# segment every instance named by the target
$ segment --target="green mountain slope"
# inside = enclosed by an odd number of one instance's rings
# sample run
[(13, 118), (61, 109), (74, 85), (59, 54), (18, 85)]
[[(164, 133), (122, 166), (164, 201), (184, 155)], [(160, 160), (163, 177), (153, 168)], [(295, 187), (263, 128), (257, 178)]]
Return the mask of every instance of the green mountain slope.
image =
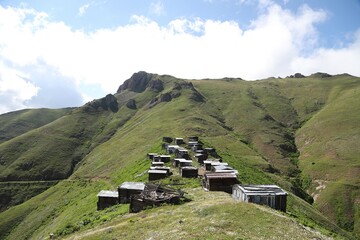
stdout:
[[(359, 232), (359, 181), (360, 121), (359, 109), (360, 95), (360, 79), (345, 74), (332, 77), (321, 78), (317, 74), (306, 78), (292, 79), (271, 79), (249, 83), (242, 81), (227, 80), (194, 82), (196, 87), (222, 111), (226, 125), (249, 141), (259, 152), (274, 167), (302, 185), (316, 199), (315, 206), (340, 226), (351, 231)], [(226, 98), (221, 98), (217, 92), (221, 89)]]
[[(243, 183), (275, 183), (311, 203), (313, 195), (315, 199), (314, 206), (328, 217), (330, 221), (312, 206), (292, 194), (288, 204), (288, 213), (284, 215), (284, 221), (289, 223), (287, 234), (293, 231), (306, 238), (314, 236), (315, 232), (298, 230), (299, 222), (333, 237), (351, 238), (350, 234), (339, 228), (334, 223), (355, 234), (359, 233), (359, 186), (357, 148), (359, 133), (357, 110), (359, 78), (343, 75), (325, 78), (317, 75), (308, 78), (272, 79), (251, 82), (235, 79), (188, 81), (168, 76), (140, 72), (135, 74), (120, 87), (117, 93), (89, 103), (46, 125), (27, 132), (0, 145), (0, 181), (59, 180), (64, 179), (54, 186), (20, 205), (11, 208), (0, 214), (0, 237), (9, 239), (46, 238), (51, 232), (62, 237), (77, 231), (82, 236), (84, 230), (98, 227), (101, 234), (101, 224), (107, 222), (114, 230), (113, 236), (134, 224), (135, 228), (142, 220), (128, 221), (128, 205), (120, 205), (109, 210), (96, 212), (96, 195), (100, 189), (113, 189), (123, 181), (146, 181), (149, 162), (146, 158), (147, 152), (161, 152), (161, 140), (163, 136), (199, 136), (206, 146), (215, 147), (221, 158), (239, 171), (239, 180)], [(270, 227), (280, 231), (278, 215), (267, 211), (258, 213), (258, 208), (229, 203), (229, 209), (239, 207), (236, 217), (245, 211), (261, 218), (269, 218), (269, 223), (255, 222), (264, 235), (253, 235), (264, 238), (272, 234), (264, 230)], [(201, 211), (210, 211), (209, 216), (226, 222), (228, 215), (221, 217), (221, 203), (216, 201), (211, 207), (201, 206), (197, 198), (202, 190), (195, 190), (194, 201), (181, 206), (168, 206), (170, 212), (187, 211), (198, 204)], [(336, 150), (339, 161), (335, 165), (342, 168), (342, 174), (337, 174), (331, 170), (333, 166), (328, 149), (317, 151), (338, 138), (342, 140), (335, 147), (343, 146), (342, 151)], [(149, 215), (160, 215), (159, 223), (166, 220), (162, 208), (149, 210)], [(183, 184), (187, 188), (199, 186), (199, 182), (191, 181)], [(208, 238), (212, 234), (198, 235), (194, 232), (192, 237)], [(343, 124), (345, 129), (338, 128), (335, 132), (332, 126)], [(228, 224), (229, 228), (239, 228), (243, 222), (237, 225)], [(249, 231), (253, 226), (248, 225), (244, 231)], [(318, 187), (319, 183), (327, 186), (323, 189)], [(189, 222), (196, 221), (196, 213)], [(238, 235), (238, 230), (228, 231)], [(326, 178), (321, 173), (330, 174)], [(90, 233), (96, 237), (98, 232)], [(229, 235), (230, 239), (237, 237)]]
[(67, 114), (72, 109), (55, 109), (57, 110), (49, 109), (26, 109), (28, 110), (23, 110), (0, 115), (0, 144), (22, 134), (47, 124)]

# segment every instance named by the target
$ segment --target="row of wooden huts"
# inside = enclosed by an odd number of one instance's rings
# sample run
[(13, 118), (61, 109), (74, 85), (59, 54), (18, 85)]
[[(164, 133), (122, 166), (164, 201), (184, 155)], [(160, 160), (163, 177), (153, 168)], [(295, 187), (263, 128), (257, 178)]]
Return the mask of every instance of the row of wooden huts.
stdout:
[[(202, 177), (202, 187), (208, 191), (223, 191), (231, 194), (234, 199), (245, 202), (250, 202), (265, 205), (286, 212), (286, 203), (287, 193), (276, 185), (240, 185), (238, 179), (238, 171), (229, 166), (226, 162), (225, 164), (214, 148), (204, 148), (198, 137), (189, 137), (187, 143), (181, 138), (164, 137), (162, 146), (168, 155), (153, 153), (148, 153), (147, 156), (151, 163), (150, 169), (148, 170), (149, 182), (165, 178), (173, 174), (170, 167), (164, 164), (172, 161), (173, 168), (177, 168), (181, 177)], [(177, 203), (182, 196), (181, 191), (173, 190), (151, 183), (125, 182), (118, 187), (117, 191), (101, 191), (98, 195), (98, 210), (117, 204), (130, 203), (130, 212), (136, 212), (149, 205), (156, 206), (162, 203)], [(198, 167), (194, 166), (191, 156), (197, 161), (196, 165), (200, 166), (200, 172)]]
[[(194, 152), (194, 157), (201, 166), (206, 171), (202, 176), (202, 184), (204, 189), (208, 191), (223, 191), (231, 194), (234, 199), (245, 202), (249, 202), (268, 206), (272, 208), (286, 212), (287, 196), (287, 192), (276, 185), (245, 185), (239, 184), (238, 177), (238, 171), (229, 166), (227, 163), (222, 162), (221, 157), (219, 156), (214, 148), (204, 148), (202, 144), (197, 137), (190, 137), (186, 147)], [(162, 140), (170, 144), (163, 143), (163, 147), (166, 148), (169, 154), (174, 153), (176, 157), (181, 157), (184, 155), (190, 157), (189, 151), (180, 146), (182, 145), (186, 145), (185, 141), (181, 138), (175, 138), (174, 141), (175, 145), (171, 145), (171, 138), (166, 137)], [(178, 161), (175, 157), (174, 162), (174, 166), (178, 166)]]
[(179, 203), (184, 194), (182, 191), (164, 187), (156, 184), (139, 182), (124, 182), (118, 187), (117, 191), (100, 191), (98, 195), (97, 209), (100, 210), (119, 204), (123, 204), (130, 203), (129, 212), (138, 212), (147, 207), (152, 206), (158, 206), (164, 203), (170, 203), (175, 204)]

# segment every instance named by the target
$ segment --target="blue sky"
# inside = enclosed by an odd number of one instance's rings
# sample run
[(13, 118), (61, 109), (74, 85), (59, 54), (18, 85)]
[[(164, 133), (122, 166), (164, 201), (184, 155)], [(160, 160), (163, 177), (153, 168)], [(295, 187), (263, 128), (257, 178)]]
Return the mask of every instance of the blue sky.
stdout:
[(170, 74), (177, 77), (198, 79), (205, 78), (239, 77), (249, 80), (278, 76), (284, 77), (297, 72), (308, 74), (319, 71), (335, 74), (346, 72), (360, 77), (360, 0), (315, 0), (311, 1), (297, 0), (209, 0), (95, 0), (87, 1), (61, 0), (35, 1), (0, 0), (0, 113), (24, 108), (80, 106), (87, 101), (115, 92), (118, 86), (133, 73), (141, 70), (162, 74)]
[[(262, 11), (258, 6), (258, 1), (252, 0), (174, 0), (153, 1), (151, 0), (146, 1), (142, 0), (95, 0), (91, 1), (85, 0), (80, 1), (68, 0), (54, 0), (42, 1), (44, 0), (30, 1), (6, 0), (0, 2), (1, 6), (11, 6), (15, 7), (24, 6), (48, 13), (52, 21), (61, 21), (75, 29), (89, 31), (93, 31), (104, 28), (113, 28), (131, 23), (131, 17), (134, 15), (145, 16), (155, 21), (161, 26), (165, 26), (174, 19), (185, 18), (195, 18), (210, 19), (224, 21), (235, 21), (239, 23), (240, 27), (245, 29), (249, 27), (252, 21)], [(315, 0), (311, 1), (297, 0), (280, 1), (274, 1), (274, 2), (291, 11), (296, 12), (298, 8), (305, 4), (316, 10), (324, 10), (327, 14), (327, 20), (318, 26), (320, 36), (321, 44), (327, 47), (337, 47), (351, 40), (351, 34), (360, 27), (360, 0)]]

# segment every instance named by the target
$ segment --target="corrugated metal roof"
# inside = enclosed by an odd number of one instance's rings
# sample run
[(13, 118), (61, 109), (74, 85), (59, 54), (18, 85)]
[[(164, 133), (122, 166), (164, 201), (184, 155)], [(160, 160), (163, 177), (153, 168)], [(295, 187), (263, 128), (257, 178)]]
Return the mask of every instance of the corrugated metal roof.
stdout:
[(141, 182), (126, 182), (122, 183), (119, 187), (119, 188), (124, 189), (140, 190), (144, 190), (145, 186), (145, 183)]
[(154, 167), (150, 167), (150, 170), (169, 170), (170, 172), (170, 167), (160, 166), (156, 166)]
[(168, 145), (167, 148), (182, 148), (178, 145)]
[(150, 164), (155, 165), (164, 165), (164, 162), (153, 162)]
[(214, 161), (210, 163), (212, 164), (210, 165), (215, 166), (228, 166), (228, 163), (216, 161)]
[(107, 197), (114, 198), (118, 198), (118, 191), (113, 191), (101, 190), (98, 194), (97, 196), (100, 197)]
[(181, 167), (181, 169), (192, 170), (198, 170), (198, 168), (191, 166), (183, 166), (185, 167)]
[(205, 174), (206, 178), (210, 179), (223, 178), (235, 178), (237, 177), (235, 173), (209, 173)]
[(275, 185), (236, 185), (233, 187), (237, 187), (239, 188), (245, 193), (248, 195), (287, 195), (287, 192), (280, 188), (279, 186)]
[(165, 170), (149, 170), (148, 173), (163, 174), (167, 174), (167, 171)]
[(212, 167), (216, 170), (234, 170), (234, 169), (227, 165), (213, 165)]
[(177, 160), (181, 163), (192, 163), (192, 160), (181, 159)]

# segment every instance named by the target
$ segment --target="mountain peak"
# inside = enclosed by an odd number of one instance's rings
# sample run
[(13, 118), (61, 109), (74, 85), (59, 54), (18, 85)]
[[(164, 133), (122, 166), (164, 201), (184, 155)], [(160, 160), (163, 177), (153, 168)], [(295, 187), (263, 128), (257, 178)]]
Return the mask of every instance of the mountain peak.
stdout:
[(162, 91), (163, 89), (163, 82), (158, 79), (154, 79), (154, 77), (158, 75), (154, 74), (148, 73), (144, 71), (140, 71), (136, 73), (135, 73), (119, 87), (117, 93), (119, 93), (125, 90), (129, 90), (135, 92), (143, 92), (146, 88), (150, 88), (158, 91)]

